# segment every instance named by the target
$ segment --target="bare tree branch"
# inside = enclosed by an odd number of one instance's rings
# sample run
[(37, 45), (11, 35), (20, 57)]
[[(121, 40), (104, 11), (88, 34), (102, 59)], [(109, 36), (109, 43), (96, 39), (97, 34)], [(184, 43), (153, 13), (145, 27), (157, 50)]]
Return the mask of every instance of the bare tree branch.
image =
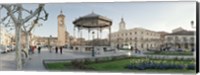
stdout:
[(32, 10), (30, 10), (30, 11), (24, 8), (22, 8), (22, 10), (28, 12), (26, 13), (32, 14)]
[(37, 24), (35, 23), (33, 23), (28, 31), (30, 33)]
[(14, 15), (10, 7), (12, 6), (10, 5), (1, 5), (9, 12), (7, 13), (13, 20), (13, 22), (17, 23), (17, 19)]
[(24, 24), (22, 27), (22, 31), (26, 32), (26, 28)]
[(40, 13), (44, 6), (44, 4), (39, 4), (39, 7), (30, 15), (26, 17), (23, 21), (23, 23), (25, 23), (31, 19), (32, 18), (39, 13)]

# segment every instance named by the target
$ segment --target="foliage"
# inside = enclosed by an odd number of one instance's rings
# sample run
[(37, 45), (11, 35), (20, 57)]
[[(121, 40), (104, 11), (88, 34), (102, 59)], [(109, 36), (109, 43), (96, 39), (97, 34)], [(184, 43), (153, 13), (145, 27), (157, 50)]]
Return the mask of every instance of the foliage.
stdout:
[[(124, 67), (127, 69), (135, 69), (139, 70), (152, 69), (164, 69), (162, 70), (166, 69), (164, 70), (169, 69), (179, 69), (181, 70), (186, 69), (188, 68), (192, 70), (194, 70), (194, 64), (191, 64), (191, 62), (182, 61), (178, 62), (179, 61), (165, 60), (154, 60), (145, 59), (141, 60), (135, 61), (130, 61), (132, 62)], [(189, 67), (188, 66), (189, 64)]]
[[(83, 70), (107, 71), (138, 71), (142, 70), (142, 72), (144, 71), (155, 72), (159, 71), (166, 72), (183, 72), (181, 71), (188, 72), (193, 72), (195, 70), (194, 66), (194, 60), (189, 60), (176, 59), (178, 60), (170, 59), (157, 59), (142, 57), (128, 57), (124, 56), (120, 57), (116, 56), (114, 57), (107, 57), (95, 58), (77, 59), (72, 61), (71, 64), (70, 66), (70, 63), (67, 67), (65, 64), (65, 68), (69, 68), (70, 70), (74, 69)], [(72, 66), (71, 68), (69, 67)], [(61, 68), (62, 70), (62, 67)]]
[(193, 53), (192, 52), (184, 51), (178, 52), (180, 51), (156, 51), (147, 53), (144, 54), (153, 55), (193, 55)]

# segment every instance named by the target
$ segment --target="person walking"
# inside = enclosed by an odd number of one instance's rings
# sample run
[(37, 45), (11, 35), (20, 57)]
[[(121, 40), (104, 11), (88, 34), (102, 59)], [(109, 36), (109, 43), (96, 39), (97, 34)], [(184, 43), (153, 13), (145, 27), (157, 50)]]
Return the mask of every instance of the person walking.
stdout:
[(58, 47), (56, 45), (55, 50), (56, 55), (58, 52)]
[(62, 46), (60, 46), (60, 52), (62, 55)]
[(32, 54), (32, 49), (30, 45), (29, 48), (29, 54)]
[(39, 55), (40, 54), (41, 48), (39, 45), (38, 50)]
[(51, 51), (52, 47), (50, 45), (49, 47), (49, 51), (51, 54), (52, 50)]
[(32, 49), (32, 54), (34, 54), (34, 48), (35, 50), (34, 46), (30, 47), (32, 48), (31, 51)]

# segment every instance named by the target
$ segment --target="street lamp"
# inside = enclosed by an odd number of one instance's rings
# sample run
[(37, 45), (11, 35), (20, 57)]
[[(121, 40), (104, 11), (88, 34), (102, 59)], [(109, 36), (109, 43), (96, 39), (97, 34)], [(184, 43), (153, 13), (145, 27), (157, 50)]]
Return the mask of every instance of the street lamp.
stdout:
[(92, 47), (93, 45), (92, 50), (92, 57), (96, 56), (95, 55), (95, 53), (94, 48), (95, 50), (94, 45), (94, 36), (95, 32), (94, 31), (92, 32), (93, 38), (93, 42)]
[[(194, 32), (195, 36), (194, 34), (195, 38), (194, 36), (195, 39), (194, 44), (195, 44), (194, 47), (195, 45), (194, 49), (193, 54), (195, 61), (196, 59), (196, 32)], [(191, 21), (191, 26), (193, 29), (197, 29), (196, 28), (194, 25), (194, 21)]]
[(49, 48), (51, 54), (51, 41), (50, 41), (52, 37), (52, 36), (51, 34), (48, 42), (49, 42)]
[(191, 27), (195, 29), (196, 27), (194, 25), (194, 21), (191, 21)]

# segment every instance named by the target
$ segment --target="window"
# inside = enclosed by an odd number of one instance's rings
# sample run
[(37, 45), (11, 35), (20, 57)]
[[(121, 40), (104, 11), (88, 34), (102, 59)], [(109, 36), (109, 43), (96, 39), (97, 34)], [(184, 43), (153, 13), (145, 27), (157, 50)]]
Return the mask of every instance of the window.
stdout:
[(141, 48), (143, 48), (143, 44), (141, 44)]
[(132, 35), (131, 31), (129, 34)]
[(135, 40), (137, 40), (137, 37), (135, 37)]
[(167, 41), (171, 41), (172, 39), (172, 37), (167, 37)]
[(147, 50), (148, 48), (148, 44), (146, 44)]
[(132, 40), (132, 38), (129, 39)]
[(191, 42), (194, 42), (194, 37), (192, 37), (190, 38)]
[(185, 37), (183, 37), (183, 42), (187, 42), (187, 38)]
[(134, 33), (137, 34), (137, 32)]

